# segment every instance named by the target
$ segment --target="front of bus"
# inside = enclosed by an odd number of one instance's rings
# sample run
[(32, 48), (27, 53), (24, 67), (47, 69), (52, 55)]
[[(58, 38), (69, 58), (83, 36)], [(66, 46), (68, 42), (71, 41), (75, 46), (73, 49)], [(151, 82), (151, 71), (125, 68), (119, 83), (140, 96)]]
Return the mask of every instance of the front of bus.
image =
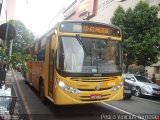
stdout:
[(92, 22), (62, 22), (59, 27), (58, 34), (58, 41), (56, 57), (56, 66), (55, 99), (55, 104), (75, 104), (92, 103), (104, 101), (119, 100), (123, 98), (123, 81), (121, 76), (122, 74), (122, 70), (121, 47), (121, 37), (120, 30), (116, 27), (110, 26), (103, 24)]

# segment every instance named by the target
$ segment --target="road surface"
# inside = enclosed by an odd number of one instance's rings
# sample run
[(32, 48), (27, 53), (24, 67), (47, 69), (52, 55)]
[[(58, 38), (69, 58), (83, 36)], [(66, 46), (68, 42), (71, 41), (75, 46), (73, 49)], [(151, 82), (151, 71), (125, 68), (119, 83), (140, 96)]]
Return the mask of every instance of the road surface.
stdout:
[(83, 105), (76, 105), (60, 106), (56, 106), (49, 102), (46, 104), (42, 104), (38, 95), (38, 93), (27, 84), (25, 83), (24, 79), (21, 74), (21, 73), (17, 72), (13, 72), (16, 85), (17, 85), (17, 89), (24, 104), (26, 110), (31, 120), (83, 120), (114, 120), (112, 119), (119, 120), (130, 120), (128, 119), (135, 120), (139, 119), (144, 120), (155, 120), (158, 118), (156, 117), (160, 115), (160, 98), (136, 97), (133, 96), (130, 100), (125, 100), (108, 102), (104, 102), (95, 104)]

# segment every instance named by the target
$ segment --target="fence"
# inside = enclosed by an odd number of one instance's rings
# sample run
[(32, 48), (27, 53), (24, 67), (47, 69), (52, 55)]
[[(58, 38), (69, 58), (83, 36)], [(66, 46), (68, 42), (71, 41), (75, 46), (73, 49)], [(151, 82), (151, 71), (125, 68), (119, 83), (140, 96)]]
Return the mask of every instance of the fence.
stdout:
[(6, 120), (10, 119), (8, 120), (12, 119), (12, 117), (14, 113), (15, 106), (17, 98), (15, 90), (13, 86), (14, 85), (4, 85), (0, 86), (0, 120)]

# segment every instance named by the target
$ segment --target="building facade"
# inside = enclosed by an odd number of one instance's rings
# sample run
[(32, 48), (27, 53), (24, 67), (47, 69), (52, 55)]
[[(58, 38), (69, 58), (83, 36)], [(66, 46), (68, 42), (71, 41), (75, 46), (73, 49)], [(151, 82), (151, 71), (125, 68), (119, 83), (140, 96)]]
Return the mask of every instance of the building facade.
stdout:
[(5, 23), (10, 20), (14, 18), (15, 9), (16, 1), (17, 0), (0, 0), (0, 24)]
[[(106, 23), (110, 23), (110, 20), (114, 13), (114, 12), (118, 6), (124, 7), (122, 8), (125, 10), (127, 10), (129, 8), (134, 8), (136, 5), (140, 0), (75, 0), (72, 4), (65, 9), (63, 13), (65, 21), (66, 20), (91, 20)], [(150, 5), (155, 5), (160, 7), (160, 1), (158, 0), (144, 0)], [(158, 15), (160, 18), (160, 11)]]
[[(0, 25), (7, 22), (12, 19), (14, 18), (15, 8), (16, 4), (16, 0), (0, 0)], [(3, 43), (1, 39), (0, 38), (0, 47), (4, 45), (2, 45)]]
[[(124, 7), (122, 8), (125, 10), (127, 10), (129, 8), (134, 8), (136, 5), (140, 0), (75, 0), (68, 8), (64, 10), (63, 14), (64, 18), (64, 20), (88, 20), (100, 22), (109, 24), (111, 23), (110, 20), (114, 13), (114, 12), (118, 6)], [(160, 84), (160, 60), (159, 58), (159, 62), (151, 66), (146, 68), (148, 71), (149, 77), (150, 79), (153, 73), (156, 75), (157, 83)], [(159, 7), (160, 9), (160, 0), (145, 0), (150, 6), (154, 5)], [(159, 11), (158, 16), (160, 19), (160, 13)]]

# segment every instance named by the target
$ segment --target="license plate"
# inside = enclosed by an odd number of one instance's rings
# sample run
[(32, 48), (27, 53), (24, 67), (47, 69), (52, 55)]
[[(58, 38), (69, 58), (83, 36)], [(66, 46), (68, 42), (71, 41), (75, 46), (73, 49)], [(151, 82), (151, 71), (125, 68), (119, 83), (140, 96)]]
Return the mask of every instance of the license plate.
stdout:
[(124, 93), (131, 93), (131, 90), (124, 90)]
[(100, 94), (93, 94), (95, 95), (91, 95), (90, 98), (93, 99), (101, 99), (102, 97), (102, 95)]

